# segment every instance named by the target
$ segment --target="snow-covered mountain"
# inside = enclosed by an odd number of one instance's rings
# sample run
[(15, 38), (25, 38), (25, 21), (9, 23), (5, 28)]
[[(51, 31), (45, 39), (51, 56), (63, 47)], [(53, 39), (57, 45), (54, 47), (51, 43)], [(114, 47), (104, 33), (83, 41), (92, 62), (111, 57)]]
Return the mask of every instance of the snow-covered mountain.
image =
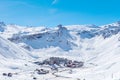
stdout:
[(59, 27), (53, 28), (37, 27), (22, 27), (15, 25), (7, 25), (5, 31), (1, 34), (11, 41), (15, 42), (16, 43), (20, 43), (20, 46), (22, 42), (22, 46), (27, 47), (29, 49), (34, 48), (32, 49), (37, 49), (53, 47), (58, 47), (62, 49), (67, 51), (79, 46), (78, 43), (74, 42), (79, 39), (81, 40), (88, 39), (89, 39), (93, 38), (97, 36), (103, 36), (103, 38), (107, 38), (113, 36), (111, 35), (115, 35), (120, 32), (120, 22), (115, 22), (117, 23), (114, 23), (98, 27), (99, 26), (93, 25), (75, 25), (65, 26), (65, 27), (61, 25), (57, 26)]
[(22, 42), (28, 44), (26, 45), (30, 46), (35, 49), (44, 48), (46, 48), (52, 46), (57, 47), (57, 46), (65, 50), (67, 50), (71, 49), (71, 45), (74, 44), (68, 40), (71, 40), (72, 39), (71, 35), (70, 35), (68, 30), (64, 27), (59, 27), (59, 28), (55, 30), (45, 29), (42, 30), (38, 32), (33, 33), (27, 32), (20, 33), (14, 34), (13, 34), (12, 38), (7, 38), (10, 40), (14, 42), (18, 43)]
[[(8, 25), (2, 22), (0, 24), (0, 60), (1, 60), (0, 72), (6, 72), (10, 71), (15, 72), (20, 74), (14, 76), (10, 79), (15, 80), (21, 80), (19, 79), (26, 80), (26, 79), (33, 80), (57, 80), (109, 80), (119, 80), (120, 78), (120, 70), (119, 72), (120, 66), (120, 21), (118, 21), (118, 22), (106, 25), (101, 26), (91, 25), (71, 25), (65, 26), (59, 25), (56, 27), (51, 28), (41, 27), (32, 27), (13, 25)], [(40, 68), (44, 69), (48, 72), (50, 73), (42, 75), (38, 74), (37, 74), (39, 72), (38, 68)], [(81, 61), (85, 64), (82, 67), (78, 68), (72, 68), (80, 63), (78, 62)], [(11, 78), (4, 77), (1, 73), (2, 80), (8, 80)], [(40, 62), (44, 61), (49, 61), (49, 57), (51, 60), (51, 56), (53, 61), (43, 63)], [(60, 64), (56, 64), (60, 61), (65, 61)], [(52, 68), (57, 69), (54, 73)], [(34, 63), (34, 62), (38, 64), (39, 64), (39, 66), (35, 64)], [(67, 63), (69, 67), (66, 67)], [(36, 73), (36, 68), (38, 72)], [(1, 68), (4, 68), (3, 71)], [(69, 62), (66, 61), (71, 61)]]

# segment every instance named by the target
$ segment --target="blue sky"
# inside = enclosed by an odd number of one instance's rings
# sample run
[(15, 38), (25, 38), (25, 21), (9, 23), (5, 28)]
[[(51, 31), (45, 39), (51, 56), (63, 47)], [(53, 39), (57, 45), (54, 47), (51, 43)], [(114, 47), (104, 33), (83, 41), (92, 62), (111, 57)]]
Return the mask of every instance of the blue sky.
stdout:
[(91, 24), (102, 25), (118, 21), (119, 19), (120, 21), (120, 0), (0, 0), (0, 21), (3, 21), (7, 23), (11, 23), (21, 25), (39, 26), (55, 26), (58, 24), (68, 25), (75, 24)]

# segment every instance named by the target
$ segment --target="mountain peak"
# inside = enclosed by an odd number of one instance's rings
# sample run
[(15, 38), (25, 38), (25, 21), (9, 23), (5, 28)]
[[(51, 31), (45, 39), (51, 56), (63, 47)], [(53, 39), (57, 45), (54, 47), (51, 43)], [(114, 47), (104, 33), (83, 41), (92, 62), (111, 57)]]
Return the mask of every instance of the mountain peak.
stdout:
[(60, 33), (67, 32), (67, 28), (63, 27), (60, 23), (57, 27), (58, 27), (58, 32)]
[(4, 27), (7, 25), (3, 22), (0, 22), (0, 32), (3, 32), (4, 31)]
[(116, 23), (119, 27), (120, 25), (120, 21), (117, 21)]
[(5, 23), (1, 21), (0, 24), (0, 26), (6, 26), (6, 24)]

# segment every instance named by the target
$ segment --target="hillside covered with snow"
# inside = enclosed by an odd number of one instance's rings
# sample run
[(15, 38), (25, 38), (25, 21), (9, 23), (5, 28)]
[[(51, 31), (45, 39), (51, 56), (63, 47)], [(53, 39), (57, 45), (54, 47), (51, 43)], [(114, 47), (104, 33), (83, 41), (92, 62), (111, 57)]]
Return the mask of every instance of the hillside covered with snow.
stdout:
[[(59, 25), (56, 27), (51, 28), (43, 27), (31, 27), (6, 24), (4, 22), (0, 22), (0, 73), (0, 78), (3, 80), (56, 80), (119, 80), (120, 78), (120, 70), (119, 72), (120, 66), (120, 21), (114, 23), (101, 26), (91, 25), (71, 25), (65, 26)], [(11, 75), (13, 76), (9, 76), (9, 73), (13, 74)]]

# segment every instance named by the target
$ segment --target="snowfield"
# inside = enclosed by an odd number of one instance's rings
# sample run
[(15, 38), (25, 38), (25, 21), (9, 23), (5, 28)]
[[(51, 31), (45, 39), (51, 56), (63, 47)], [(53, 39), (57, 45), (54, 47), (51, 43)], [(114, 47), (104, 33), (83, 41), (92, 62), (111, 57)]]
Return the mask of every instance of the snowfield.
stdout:
[[(1, 22), (0, 23), (0, 76), (1, 80), (120, 80), (120, 23), (118, 20), (118, 22), (106, 25), (101, 26), (91, 25), (71, 25), (63, 27), (62, 25), (57, 25), (59, 26), (54, 28), (38, 27), (30, 27), (14, 25), (6, 25), (5, 23)], [(75, 67), (79, 65), (81, 65), (81, 66), (77, 67)], [(81, 63), (79, 62), (83, 62), (82, 66)]]

